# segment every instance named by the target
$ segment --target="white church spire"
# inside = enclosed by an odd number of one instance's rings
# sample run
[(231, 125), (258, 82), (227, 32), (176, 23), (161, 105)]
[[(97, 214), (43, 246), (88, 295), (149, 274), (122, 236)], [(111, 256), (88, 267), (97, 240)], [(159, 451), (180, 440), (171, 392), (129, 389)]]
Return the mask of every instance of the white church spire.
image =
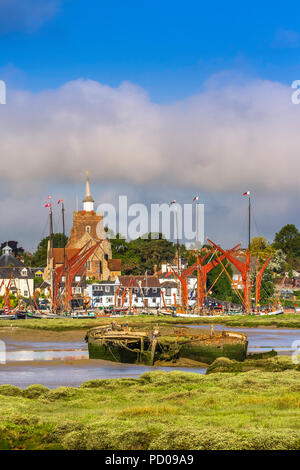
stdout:
[(94, 210), (94, 201), (91, 194), (90, 186), (89, 175), (88, 171), (86, 171), (86, 194), (84, 199), (83, 200), (83, 210), (87, 212), (95, 211)]

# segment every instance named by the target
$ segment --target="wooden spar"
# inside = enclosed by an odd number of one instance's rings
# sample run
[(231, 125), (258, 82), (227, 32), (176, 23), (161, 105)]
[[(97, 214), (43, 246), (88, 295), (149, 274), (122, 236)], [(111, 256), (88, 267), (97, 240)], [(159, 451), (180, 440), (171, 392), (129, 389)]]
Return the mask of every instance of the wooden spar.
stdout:
[(123, 291), (121, 296), (122, 302), (122, 308), (124, 305), (125, 301), (125, 297), (128, 289), (127, 288), (126, 286)]
[(74, 278), (77, 273), (95, 251), (100, 245), (103, 241), (99, 241), (99, 242), (92, 246), (78, 259), (68, 268), (68, 281), (67, 302), (67, 308), (71, 307), (70, 306), (70, 302), (72, 298), (72, 283)]
[(224, 259), (227, 257), (227, 253), (232, 253), (241, 245), (239, 244), (227, 251), (222, 254), (219, 259), (215, 259), (206, 264), (202, 265), (206, 258), (216, 250), (213, 249), (206, 255), (202, 257), (199, 255), (197, 255), (197, 261), (195, 264), (188, 268), (183, 272), (183, 276), (187, 276), (191, 274), (197, 269), (197, 307), (201, 308), (204, 304), (205, 296), (205, 292), (207, 277), (208, 273), (215, 267)]
[(55, 282), (55, 271), (54, 267), (53, 248), (53, 219), (52, 206), (50, 203), (49, 214), (49, 227), (50, 235), (49, 239), (50, 247), (49, 245), (50, 251), (49, 255), (50, 263), (50, 296), (52, 295), (51, 303), (53, 310), (55, 310), (53, 297)]
[(132, 293), (134, 284), (134, 280), (133, 277), (130, 281), (129, 288), (129, 313), (131, 313), (132, 303)]
[(165, 311), (170, 311), (167, 306), (165, 300), (164, 292), (161, 290), (161, 294), (163, 302), (164, 308), (167, 310)]
[(244, 263), (235, 257), (229, 252), (224, 251), (220, 246), (211, 241), (212, 240), (207, 239), (211, 246), (214, 246), (216, 250), (222, 251), (220, 252), (227, 257), (230, 262), (236, 267), (241, 274), (244, 288), (244, 297), (243, 301), (245, 308), (246, 312), (250, 312), (250, 301), (249, 284), (250, 278), (249, 280), (250, 264), (250, 252), (251, 251), (247, 250), (246, 255), (246, 259)]
[(259, 272), (256, 277), (256, 310), (260, 299), (261, 287), (262, 278), (265, 270), (271, 258), (271, 255), (265, 262)]
[[(68, 259), (66, 256), (66, 267), (68, 274), (68, 278), (65, 278), (65, 294), (67, 297), (67, 310), (70, 306), (70, 302), (72, 298), (72, 284), (74, 277), (84, 264), (87, 260), (94, 252), (98, 247), (102, 241), (100, 241), (94, 245), (89, 248), (87, 248), (91, 241), (88, 241), (72, 258)], [(59, 286), (62, 276), (64, 273), (64, 266), (61, 266), (56, 269), (55, 287), (54, 296), (53, 294), (54, 302), (54, 308), (57, 309), (58, 305), (58, 300)]]
[(181, 276), (171, 267), (172, 270), (174, 275), (175, 275), (180, 282), (181, 284), (182, 290), (181, 288), (182, 296), (182, 304), (184, 308), (187, 308), (188, 306), (188, 290), (187, 283), (186, 279)]
[(8, 284), (5, 288), (5, 307), (7, 310), (9, 314), (11, 309), (9, 294), (10, 286), (13, 272), (12, 270)]
[(227, 265), (228, 267), (229, 262), (228, 259), (226, 265), (222, 267), (222, 270), (213, 283), (210, 287), (210, 291), (212, 289), (219, 279), (226, 269)]
[(151, 357), (150, 361), (151, 365), (153, 365), (155, 357), (155, 353), (158, 340), (156, 336), (155, 336), (152, 341), (151, 350)]
[[(217, 249), (215, 253), (216, 255), (218, 260), (223, 267), (232, 285), (241, 299), (243, 304), (245, 305), (245, 302), (237, 288), (235, 287), (229, 274), (223, 264), (221, 258), (218, 256), (217, 251)], [(211, 245), (212, 247), (213, 242), (212, 242), (208, 239), (207, 239), (208, 241)], [(219, 248), (222, 253), (224, 251), (219, 247), (217, 247), (218, 250)], [(230, 261), (229, 255), (226, 256), (229, 258)], [(235, 259), (234, 257), (233, 259)]]
[(117, 302), (117, 299), (119, 291), (121, 286), (119, 285), (115, 292), (114, 299), (114, 308), (116, 311), (117, 304), (116, 306)]

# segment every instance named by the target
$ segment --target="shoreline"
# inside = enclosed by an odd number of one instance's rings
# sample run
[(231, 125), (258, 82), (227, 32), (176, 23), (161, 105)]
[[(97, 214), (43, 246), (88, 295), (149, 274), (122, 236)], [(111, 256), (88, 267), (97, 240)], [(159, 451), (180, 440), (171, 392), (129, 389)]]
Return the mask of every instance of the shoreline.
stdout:
[(50, 331), (61, 333), (68, 331), (78, 331), (87, 330), (97, 326), (108, 324), (113, 321), (122, 324), (128, 323), (129, 326), (158, 325), (176, 325), (180, 326), (199, 325), (222, 324), (226, 327), (257, 328), (261, 327), (265, 328), (276, 329), (284, 328), (291, 329), (300, 329), (300, 315), (285, 314), (275, 317), (271, 317), (235, 316), (225, 317), (223, 316), (204, 319), (205, 318), (185, 318), (175, 317), (169, 318), (139, 315), (140, 316), (131, 316), (112, 318), (72, 319), (64, 317), (60, 319), (3, 320), (0, 319), (0, 337), (1, 331), (10, 330), (18, 328), (27, 330)]

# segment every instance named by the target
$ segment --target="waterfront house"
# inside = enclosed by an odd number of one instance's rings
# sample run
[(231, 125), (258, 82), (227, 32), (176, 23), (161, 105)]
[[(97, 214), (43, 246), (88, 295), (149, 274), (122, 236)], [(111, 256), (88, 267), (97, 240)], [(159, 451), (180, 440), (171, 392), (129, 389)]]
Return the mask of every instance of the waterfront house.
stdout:
[(2, 250), (3, 254), (0, 258), (0, 294), (2, 297), (5, 293), (6, 287), (10, 286), (9, 287), (10, 292), (15, 295), (24, 297), (28, 298), (33, 295), (34, 287), (34, 275), (29, 267), (26, 267), (24, 263), (19, 259), (12, 255), (12, 248), (7, 245)]

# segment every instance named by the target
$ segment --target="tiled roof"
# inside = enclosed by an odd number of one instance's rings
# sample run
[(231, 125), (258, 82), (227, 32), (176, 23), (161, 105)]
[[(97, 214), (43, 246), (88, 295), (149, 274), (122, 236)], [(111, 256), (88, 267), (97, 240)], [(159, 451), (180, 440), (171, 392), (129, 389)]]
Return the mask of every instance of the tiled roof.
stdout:
[(177, 288), (178, 286), (176, 282), (174, 281), (166, 281), (161, 284), (160, 283), (161, 288)]
[[(23, 265), (24, 266), (18, 267), (0, 267), (0, 278), (3, 279), (9, 279), (12, 272), (12, 279), (19, 278), (29, 279), (33, 279), (34, 278), (34, 274), (32, 273), (30, 269)], [(22, 276), (21, 272), (22, 272), (23, 269), (27, 269), (27, 276)]]
[(139, 287), (139, 281), (141, 281), (141, 287), (155, 287), (159, 288), (160, 287), (160, 283), (157, 277), (153, 276), (147, 276), (147, 277), (144, 275), (140, 276), (119, 276), (120, 285), (125, 287), (129, 287), (131, 285), (131, 281), (134, 280), (134, 287)]

